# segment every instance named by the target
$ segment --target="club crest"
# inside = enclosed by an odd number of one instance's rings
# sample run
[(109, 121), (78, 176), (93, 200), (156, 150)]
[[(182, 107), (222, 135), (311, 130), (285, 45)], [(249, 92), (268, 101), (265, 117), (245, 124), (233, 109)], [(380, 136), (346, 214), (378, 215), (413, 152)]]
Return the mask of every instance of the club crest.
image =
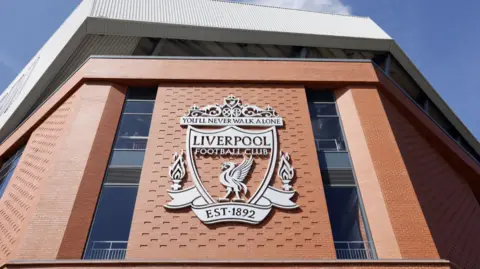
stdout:
[[(171, 188), (168, 192), (172, 200), (163, 206), (169, 209), (176, 209), (190, 207), (203, 223), (209, 224), (223, 222), (240, 222), (252, 224), (260, 223), (270, 212), (273, 206), (284, 209), (293, 209), (299, 206), (290, 200), (296, 194), (291, 184), (296, 172), (293, 167), (288, 153), (278, 152), (277, 127), (283, 125), (283, 119), (269, 106), (262, 108), (251, 105), (243, 105), (239, 99), (231, 95), (224, 99), (224, 105), (209, 105), (201, 108), (195, 105), (191, 107), (185, 116), (181, 117), (180, 124), (187, 127), (185, 152), (175, 153), (172, 163), (169, 168), (169, 176), (172, 183)], [(208, 182), (213, 182), (223, 188), (221, 194), (212, 196), (203, 181), (202, 169), (198, 169), (197, 165), (199, 158), (215, 160), (219, 159), (219, 173), (213, 176), (209, 174), (207, 178)], [(281, 190), (271, 185), (275, 177), (274, 172), (276, 165), (278, 179), (282, 184)], [(193, 185), (184, 187), (187, 166)], [(256, 165), (256, 159), (267, 164), (261, 171)], [(257, 188), (247, 186), (254, 179), (259, 182)], [(197, 127), (210, 126), (209, 130)], [(241, 128), (241, 126), (249, 126), (249, 129)], [(213, 125), (221, 128), (212, 129)]]

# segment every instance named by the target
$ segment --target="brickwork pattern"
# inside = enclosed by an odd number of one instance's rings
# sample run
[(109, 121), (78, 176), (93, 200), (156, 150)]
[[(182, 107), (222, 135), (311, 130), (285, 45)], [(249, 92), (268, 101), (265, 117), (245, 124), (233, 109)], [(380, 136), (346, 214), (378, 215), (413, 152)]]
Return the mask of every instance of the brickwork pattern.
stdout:
[[(364, 207), (376, 252), (379, 259), (401, 259), (400, 251), (392, 226), (379, 181), (377, 177), (370, 152), (367, 145), (365, 137), (355, 104), (351, 90), (347, 89), (335, 90), (336, 101), (347, 142), (359, 189), (361, 194)], [(377, 90), (375, 86), (365, 86), (365, 89)]]
[[(210, 259), (258, 259), (271, 258), (275, 259), (316, 258), (330, 259), (335, 257), (332, 237), (321, 178), (316, 153), (304, 88), (288, 86), (234, 85), (230, 86), (214, 85), (180, 85), (168, 87), (159, 87), (136, 204), (127, 253), (127, 258)], [(279, 149), (290, 152), (297, 176), (293, 187), (299, 192), (296, 201), (300, 209), (291, 211), (274, 209), (261, 225), (248, 225), (235, 223), (208, 225), (202, 224), (190, 209), (168, 211), (162, 206), (170, 200), (167, 192), (171, 184), (168, 177), (168, 170), (174, 152), (184, 150), (186, 129), (179, 125), (179, 119), (194, 104), (201, 106), (222, 102), (229, 93), (241, 98), (244, 104), (254, 104), (260, 106), (271, 105), (284, 118), (285, 127), (279, 129)], [(225, 191), (219, 182), (220, 164), (229, 158), (199, 158), (197, 162), (203, 182), (214, 197), (221, 195)], [(255, 189), (263, 174), (260, 169), (266, 167), (266, 161), (256, 157), (257, 164), (251, 177), (247, 181), (251, 192)], [(185, 186), (193, 185), (189, 174)], [(273, 179), (275, 186), (280, 186), (276, 175)]]
[(27, 228), (27, 225), (35, 209), (42, 186), (47, 179), (56, 151), (63, 138), (63, 134), (66, 128), (69, 117), (71, 114), (76, 97), (74, 94), (40, 125), (32, 134), (6, 190), (0, 201), (0, 262), (16, 258), (16, 251), (21, 239)]
[(439, 257), (428, 226), (425, 219), (403, 158), (401, 154), (388, 119), (377, 89), (353, 88), (352, 93), (371, 156), (384, 198), (401, 254), (403, 259), (434, 259)]
[[(348, 263), (344, 262), (333, 262), (331, 263), (325, 262), (325, 264), (310, 265), (310, 266), (291, 263), (283, 265), (263, 263), (262, 265), (254, 264), (234, 264), (226, 265), (222, 264), (216, 265), (203, 264), (183, 265), (152, 265), (137, 266), (127, 265), (115, 265), (114, 263), (108, 264), (98, 264), (94, 265), (90, 264), (66, 265), (63, 266), (55, 265), (55, 269), (70, 269), (74, 268), (91, 269), (161, 269), (175, 269), (184, 268), (189, 269), (193, 268), (212, 269), (242, 269), (247, 268), (256, 269), (279, 268), (311, 269), (340, 269), (344, 268), (349, 269), (384, 269), (388, 268), (403, 269), (457, 269), (444, 263), (420, 264), (407, 264), (403, 263), (387, 262), (375, 264), (365, 264), (352, 262)], [(52, 266), (37, 266), (33, 265), (24, 266), (20, 265), (10, 266), (6, 265), (6, 269), (20, 268), (39, 269), (52, 268)]]
[(414, 187), (441, 258), (450, 260), (462, 268), (471, 269), (480, 268), (480, 257), (479, 253), (480, 237), (480, 206), (466, 180), (444, 159), (430, 142), (398, 111), (392, 102), (382, 96), (382, 100), (396, 139)]
[(127, 88), (122, 86), (114, 85), (109, 89), (100, 84), (98, 90), (108, 91), (108, 95), (104, 109), (98, 126), (85, 169), (68, 222), (57, 257), (57, 259), (81, 259), (92, 221), (103, 181), (117, 128), (121, 114)]
[(86, 171), (87, 164), (109, 93), (112, 87), (108, 85), (83, 84), (76, 93), (77, 100), (71, 117), (68, 121), (68, 126), (63, 135), (65, 137), (61, 144), (56, 150), (56, 157), (53, 165), (49, 170), (49, 175), (44, 185), (37, 207), (20, 246), (18, 258), (26, 260), (56, 260), (61, 245), (79, 188), (82, 179)]

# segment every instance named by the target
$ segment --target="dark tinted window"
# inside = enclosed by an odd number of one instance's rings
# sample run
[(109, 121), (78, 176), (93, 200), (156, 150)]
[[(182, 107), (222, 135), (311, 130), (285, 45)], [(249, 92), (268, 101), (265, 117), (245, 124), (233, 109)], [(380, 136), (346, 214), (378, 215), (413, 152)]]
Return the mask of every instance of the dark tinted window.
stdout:
[(308, 90), (307, 93), (307, 98), (309, 102), (335, 102), (335, 99), (332, 91), (328, 90)]
[(331, 187), (325, 186), (325, 192), (329, 213), (330, 221), (332, 226), (332, 230), (335, 241), (364, 241), (362, 234), (361, 227), (363, 226), (362, 222), (357, 191), (355, 186), (349, 187)]
[(312, 127), (315, 138), (316, 147), (318, 151), (345, 151), (346, 149), (342, 131), (336, 107), (334, 96), (332, 91), (321, 90), (323, 91), (307, 91), (307, 98)]
[(110, 166), (119, 167), (117, 166), (134, 167), (141, 167), (143, 164), (145, 150), (127, 150), (129, 151), (121, 150), (114, 150), (110, 162)]
[(152, 101), (137, 101), (133, 100), (131, 101), (127, 101), (125, 105), (124, 113), (151, 113), (153, 112), (154, 102)]
[(121, 259), (125, 257), (136, 198), (148, 137), (154, 104), (154, 101), (135, 101), (139, 99), (155, 99), (156, 89), (129, 89), (122, 116), (117, 132), (117, 137), (114, 144), (105, 178), (84, 254), (84, 259)]
[(23, 147), (14, 154), (14, 155), (7, 160), (5, 162), (0, 169), (0, 199), (5, 191), (5, 190), (8, 185), (10, 180), (19, 161), (23, 151)]
[(150, 125), (151, 119), (151, 115), (140, 115), (124, 114), (121, 121), (120, 126), (118, 133), (119, 137), (132, 136), (137, 137), (141, 136), (144, 137), (148, 136)]
[(350, 169), (322, 169), (321, 172), (322, 178), (325, 185), (329, 186), (333, 185), (342, 186), (355, 186), (355, 181), (353, 173), (354, 172)]
[(141, 100), (155, 100), (156, 97), (157, 89), (147, 88), (129, 88), (129, 89), (127, 93), (127, 100), (134, 100), (132, 99)]
[(318, 160), (319, 160), (320, 167), (322, 170), (327, 169), (346, 168), (350, 169), (352, 168), (349, 155), (347, 152), (335, 152), (317, 151)]
[(141, 173), (141, 167), (134, 167), (130, 168), (120, 167), (122, 168), (114, 167), (110, 167), (107, 172), (107, 175), (105, 179), (105, 184), (115, 185), (116, 184), (120, 185), (121, 184), (138, 184), (139, 182), (140, 177)]
[(358, 189), (342, 129), (340, 118), (338, 114), (334, 96), (332, 91), (307, 91), (309, 110), (316, 146), (318, 159), (321, 170), (322, 179), (325, 187), (325, 193), (337, 257), (339, 259), (372, 259), (374, 256), (374, 252), (371, 248), (371, 242), (366, 219), (362, 211), (362, 207)]
[(109, 185), (103, 187), (102, 194), (97, 206), (97, 211), (102, 213), (96, 215), (93, 223), (93, 227), (90, 236), (90, 241), (127, 241), (129, 234), (138, 187), (139, 186), (107, 186)]
[(131, 150), (146, 149), (147, 139), (142, 137), (128, 137), (130, 138), (119, 137), (115, 145), (115, 149), (133, 149)]
[(311, 120), (317, 147), (318, 150), (332, 150), (338, 151), (345, 150), (345, 145), (342, 132), (339, 121), (338, 117), (316, 117)]
[(331, 187), (325, 186), (325, 192), (334, 241), (337, 257), (339, 259), (373, 259), (372, 250), (370, 246), (371, 242), (367, 236), (366, 226), (363, 219), (357, 188), (355, 186), (349, 187)]
[(334, 103), (312, 103), (309, 107), (309, 111), (311, 116), (313, 117), (322, 116), (337, 115), (336, 107)]

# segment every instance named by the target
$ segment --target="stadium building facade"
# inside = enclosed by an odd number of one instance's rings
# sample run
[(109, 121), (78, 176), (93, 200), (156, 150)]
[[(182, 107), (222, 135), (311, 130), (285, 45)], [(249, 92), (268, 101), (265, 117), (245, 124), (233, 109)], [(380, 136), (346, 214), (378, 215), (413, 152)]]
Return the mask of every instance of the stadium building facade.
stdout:
[(381, 28), (368, 18), (328, 14), (211, 0), (84, 0), (0, 96), (0, 267), (7, 268), (326, 268), (480, 268), (480, 199), (480, 144), (445, 103), (399, 47)]

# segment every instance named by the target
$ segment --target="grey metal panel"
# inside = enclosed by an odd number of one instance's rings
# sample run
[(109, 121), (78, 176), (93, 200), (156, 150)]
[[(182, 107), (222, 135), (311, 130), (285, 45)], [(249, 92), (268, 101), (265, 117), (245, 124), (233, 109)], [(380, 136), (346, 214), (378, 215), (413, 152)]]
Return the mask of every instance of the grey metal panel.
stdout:
[(261, 6), (220, 1), (202, 0), (96, 0), (91, 13), (92, 17), (122, 20), (192, 26), (261, 31), (334, 36), (344, 36), (361, 38), (384, 39), (392, 39), (369, 18), (331, 14)]
[(139, 37), (119, 36), (109, 36), (87, 35), (75, 52), (67, 61), (63, 66), (60, 71), (50, 83), (47, 88), (52, 90), (57, 88), (59, 86), (77, 69), (92, 55), (132, 55), (133, 52), (140, 39)]
[(143, 164), (145, 152), (145, 150), (114, 150), (111, 158), (109, 166), (114, 167), (119, 166), (119, 167), (123, 166), (134, 167), (141, 167)]
[(34, 88), (29, 91), (29, 95), (22, 101), (21, 105), (7, 121), (0, 131), (0, 138), (6, 137), (24, 117), (47, 98), (53, 92), (87, 60), (92, 55), (131, 55), (137, 44), (140, 38), (136, 37), (120, 36), (109, 36), (87, 35), (78, 46), (74, 47), (75, 51), (68, 53), (70, 57), (62, 62), (55, 61), (50, 68), (54, 68), (59, 71), (42, 73), (41, 79)]
[(317, 153), (321, 169), (332, 169), (347, 168), (351, 168), (350, 158), (348, 152), (323, 152), (323, 151)]
[(135, 21), (112, 20), (97, 18), (90, 18), (88, 21), (88, 32), (92, 34), (124, 35), (150, 37), (193, 40), (226, 42), (277, 45), (291, 45), (317, 47), (344, 48), (349, 49), (388, 51), (391, 45), (392, 40), (388, 39), (376, 39), (347, 37), (296, 33), (280, 32), (267, 32), (238, 29), (219, 28), (185, 25), (179, 25), (160, 23), (148, 23)]
[(326, 185), (337, 185), (337, 186), (341, 185), (345, 186), (346, 185), (355, 186), (356, 184), (354, 175), (352, 169), (322, 169), (321, 172), (323, 183)]

